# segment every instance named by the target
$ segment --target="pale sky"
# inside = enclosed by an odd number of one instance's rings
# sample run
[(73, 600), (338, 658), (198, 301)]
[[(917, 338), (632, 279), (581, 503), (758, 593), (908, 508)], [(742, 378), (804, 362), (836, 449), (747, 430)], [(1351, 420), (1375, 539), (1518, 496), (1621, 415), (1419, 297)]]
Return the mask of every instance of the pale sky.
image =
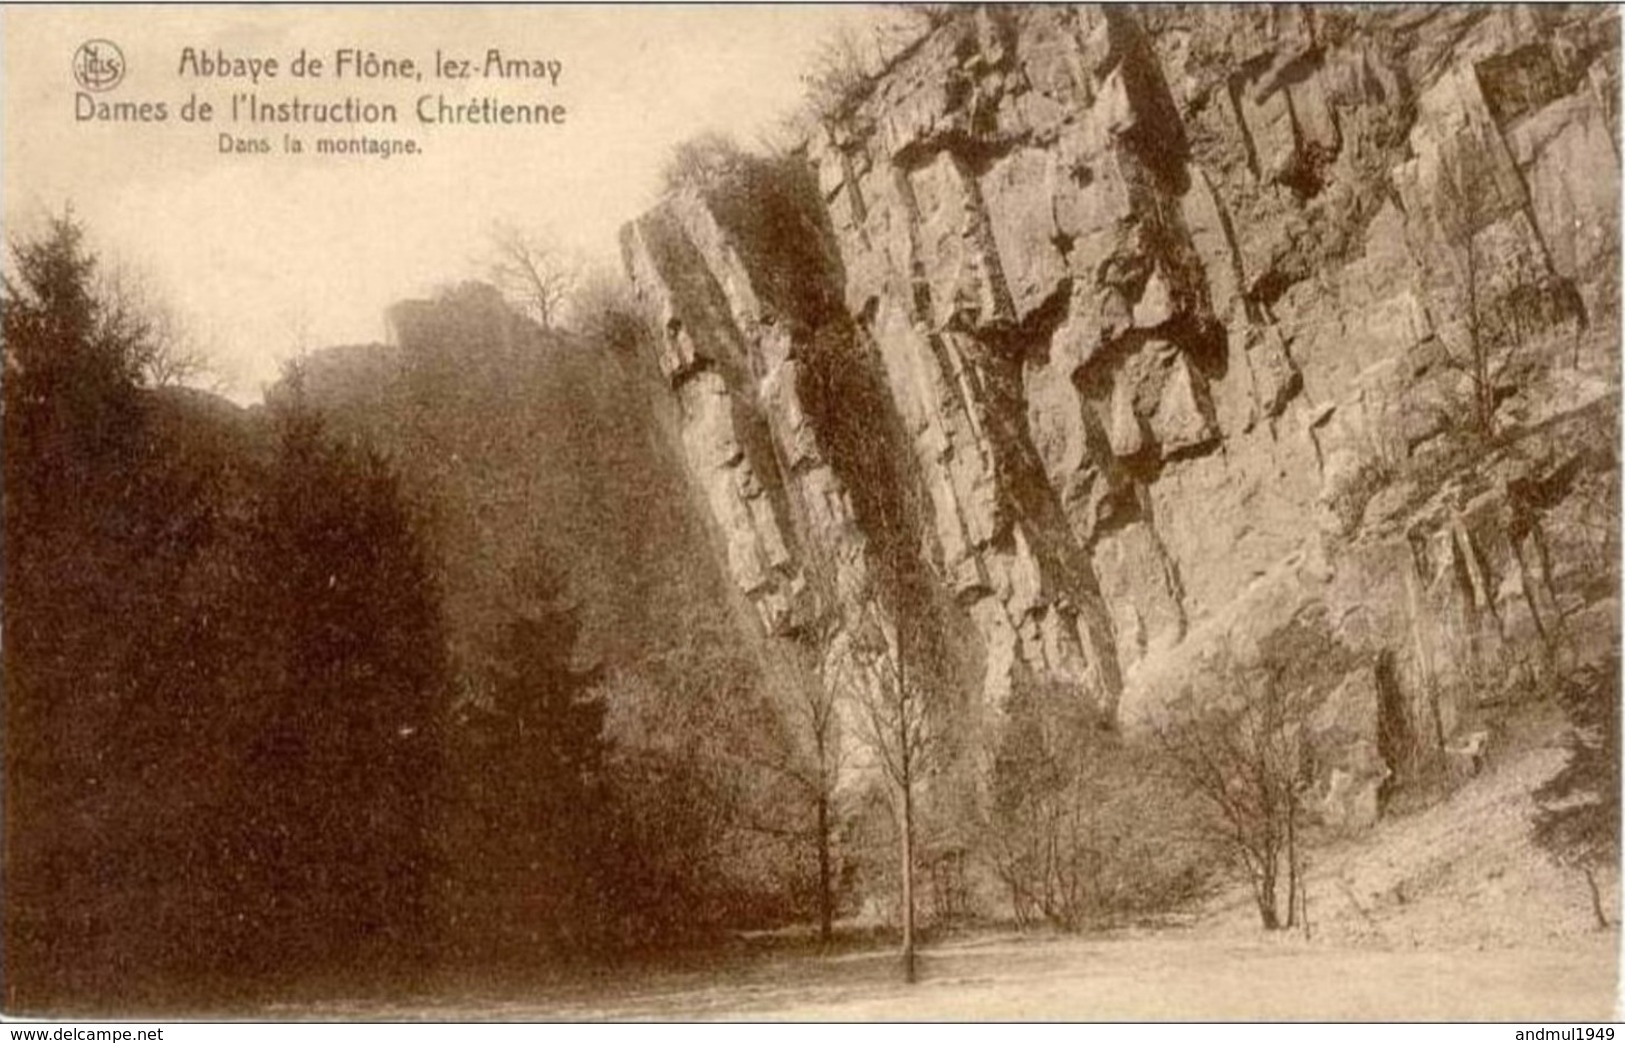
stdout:
[[(746, 146), (798, 103), (811, 51), (841, 24), (862, 24), (873, 13), (851, 6), (402, 7), (7, 7), (3, 12), (3, 209), (8, 231), (22, 230), (70, 200), (100, 252), (143, 270), (213, 348), (215, 368), (232, 398), (251, 401), (296, 347), (380, 340), (388, 304), (474, 274), (493, 219), (546, 230), (571, 250), (612, 259), (617, 228), (654, 202), (660, 167), (674, 144), (708, 127), (728, 131)], [(223, 119), (234, 92), (255, 91), (263, 101), (362, 99), (396, 104), (401, 120), (393, 126), (252, 125)], [(166, 122), (119, 122), (76, 119), (75, 56), (83, 42), (111, 40), (125, 56), (122, 82), (85, 98), (100, 102), (166, 102)], [(426, 93), (459, 103), (489, 95), (511, 103), (561, 103), (569, 110), (563, 127), (424, 127), (415, 116), (417, 98)], [(514, 58), (562, 62), (558, 81), (436, 80), (435, 51), (483, 62), (490, 47)], [(424, 155), (391, 157), (288, 155), (279, 150), (284, 131), (307, 139), (358, 134), (417, 138)], [(333, 79), (332, 58), (341, 47), (416, 61), (422, 81)], [(188, 46), (213, 57), (278, 59), (279, 76), (259, 82), (181, 74), (181, 55)], [(270, 155), (220, 154), (220, 131), (274, 142)], [(287, 64), (302, 48), (329, 64), (321, 80), (294, 79)], [(179, 108), (192, 93), (217, 107), (212, 124), (182, 123)]]

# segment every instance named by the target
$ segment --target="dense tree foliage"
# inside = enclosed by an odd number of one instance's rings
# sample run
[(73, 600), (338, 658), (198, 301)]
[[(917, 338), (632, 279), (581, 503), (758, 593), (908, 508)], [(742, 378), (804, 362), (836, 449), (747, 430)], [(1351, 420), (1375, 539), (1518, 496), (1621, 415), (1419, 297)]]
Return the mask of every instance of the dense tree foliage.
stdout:
[(602, 848), (598, 834), (605, 813), (603, 704), (593, 691), (600, 671), (574, 662), (579, 625), (558, 575), (539, 563), (519, 572), (514, 614), (501, 628), (494, 653), (456, 713), (452, 778), (444, 829), (448, 862), (447, 878), (456, 952), (507, 958), (538, 949), (553, 953), (591, 931), (595, 905), (594, 869)]
[(357, 966), (364, 953), (409, 956), (428, 940), (429, 816), (442, 685), (440, 622), (431, 575), (397, 481), (376, 455), (335, 441), (298, 400), (273, 407), (271, 424), (257, 427), (226, 405), (187, 392), (153, 392), (139, 383), (153, 336), (146, 323), (97, 291), (97, 266), (75, 222), (62, 217), (39, 239), (14, 247), (14, 276), (5, 282), (5, 590), (7, 710), (6, 856), (8, 1001), (28, 1008), (92, 996), (105, 1003), (130, 1003), (164, 981), (257, 980)]
[(1596, 664), (1585, 666), (1563, 679), (1560, 695), (1573, 727), (1568, 738), (1569, 759), (1562, 770), (1535, 792), (1543, 806), (1536, 819), (1535, 839), (1553, 858), (1582, 872), (1590, 888), (1594, 914), (1600, 927), (1609, 926), (1595, 875), (1619, 864), (1620, 813), (1620, 663), (1616, 652)]
[(263, 914), (275, 950), (309, 959), (377, 943), (383, 952), (411, 952), (427, 942), (431, 870), (430, 803), (437, 768), (444, 675), (439, 609), (430, 569), (395, 476), (375, 453), (331, 439), (317, 416), (299, 398), (275, 406), (276, 452), (256, 496), (243, 554), (251, 560), (236, 596), (252, 595), (252, 633), (243, 635), (241, 656), (259, 660), (253, 675), (238, 680), (238, 698), (252, 700), (236, 714), (255, 723), (237, 776), (235, 831), (246, 836), (238, 858), (266, 874), (265, 887), (276, 895)]
[(76, 224), (63, 217), (41, 239), (14, 248), (14, 271), (5, 282), (5, 489), (6, 859), (8, 987), (12, 999), (27, 995), (29, 965), (52, 968), (67, 988), (90, 984), (110, 971), (111, 954), (122, 947), (138, 960), (178, 955), (150, 951), (151, 928), (174, 916), (167, 898), (174, 882), (194, 873), (199, 852), (179, 818), (215, 796), (207, 781), (183, 775), (170, 740), (210, 742), (213, 724), (179, 713), (219, 670), (217, 631), (185, 610), (188, 574), (217, 527), (222, 494), (218, 461), (201, 452), (184, 463), (175, 460), (135, 383), (145, 339), (140, 326), (93, 295), (95, 267)]
[(8, 1004), (17, 1009), (193, 1002), (225, 993), (417, 980), (430, 971), (513, 966), (693, 941), (725, 927), (782, 923), (817, 906), (796, 753), (763, 691), (760, 656), (742, 644), (700, 535), (685, 518), (685, 489), (620, 362), (543, 333), (477, 285), (398, 316), (407, 346), (319, 353), (292, 367), (261, 409), (246, 412), (202, 393), (148, 386), (154, 329), (103, 283), (77, 224), (65, 218), (16, 248), (5, 294), (6, 935)]
[[(379, 446), (399, 469), (412, 498), (429, 513), (433, 555), (439, 566), (454, 684), (462, 701), (452, 742), (465, 753), (511, 716), (496, 708), (502, 676), (516, 660), (508, 634), (516, 619), (551, 598), (570, 607), (526, 639), (554, 641), (557, 670), (605, 664), (595, 696), (604, 706), (600, 776), (591, 798), (563, 803), (591, 820), (578, 858), (592, 869), (596, 889), (565, 904), (579, 915), (569, 926), (506, 916), (509, 955), (519, 959), (533, 932), (543, 950), (561, 947), (647, 946), (693, 940), (723, 927), (781, 922), (813, 907), (813, 804), (801, 797), (803, 764), (774, 701), (796, 698), (786, 677), (769, 678), (763, 661), (772, 650), (747, 646), (672, 445), (670, 401), (635, 365), (647, 331), (620, 290), (606, 281), (574, 308), (583, 320), (579, 335), (542, 330), (484, 284), (466, 283), (394, 308), (395, 345), (333, 349), (310, 357), (310, 393), (337, 430)], [(533, 580), (540, 561), (549, 575), (541, 601)], [(459, 769), (456, 787), (477, 781)]]

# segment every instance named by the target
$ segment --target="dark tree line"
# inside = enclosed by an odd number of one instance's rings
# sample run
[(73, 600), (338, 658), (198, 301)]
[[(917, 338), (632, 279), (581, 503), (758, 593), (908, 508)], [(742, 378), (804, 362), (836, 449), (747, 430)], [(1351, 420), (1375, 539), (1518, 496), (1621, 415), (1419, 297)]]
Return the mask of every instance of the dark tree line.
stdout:
[[(754, 669), (721, 636), (727, 623), (674, 620), (668, 654), (611, 677), (592, 663), (582, 635), (592, 607), (579, 597), (614, 585), (539, 537), (494, 574), (463, 572), (464, 598), (446, 601), (447, 564), (479, 551), (448, 540), (471, 533), (444, 520), (450, 509), (481, 517), (479, 473), (453, 492), (401, 470), (411, 460), (452, 467), (475, 451), (424, 418), (490, 412), (459, 368), (404, 383), (397, 437), (418, 455), (384, 455), (359, 423), (338, 422), (306, 368), (292, 368), (258, 412), (147, 380), (155, 327), (119, 299), (98, 291), (97, 265), (76, 222), (64, 216), (37, 238), (15, 243), (4, 295), (6, 808), (5, 881), (6, 1007), (17, 1011), (215, 1003), (306, 988), (359, 988), (690, 941), (724, 924), (782, 922), (807, 896), (782, 840), (765, 831), (780, 783), (739, 766)], [(461, 642), (451, 642), (451, 612), (473, 604)]]
[(363, 962), (367, 953), (408, 951), (426, 938), (432, 855), (428, 780), (436, 776), (442, 666), (433, 578), (394, 478), (376, 455), (327, 437), (320, 421), (292, 395), (257, 429), (207, 397), (143, 387), (145, 360), (159, 334), (147, 320), (97, 290), (97, 266), (76, 223), (63, 216), (41, 238), (16, 244), (4, 291), (6, 807), (7, 1003), (26, 1008), (92, 997), (110, 1004), (137, 1002), (164, 980), (266, 979)]

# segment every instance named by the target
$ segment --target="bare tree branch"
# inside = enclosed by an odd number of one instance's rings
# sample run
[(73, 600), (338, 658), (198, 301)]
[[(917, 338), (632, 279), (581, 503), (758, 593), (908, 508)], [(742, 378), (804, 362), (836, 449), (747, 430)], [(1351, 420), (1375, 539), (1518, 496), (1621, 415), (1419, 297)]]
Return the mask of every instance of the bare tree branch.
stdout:
[[(1207, 802), (1217, 819), (1210, 827), (1243, 869), (1266, 928), (1293, 927), (1302, 881), (1301, 860), (1296, 837), (1300, 817), (1301, 755), (1294, 700), (1271, 669), (1238, 667), (1227, 652), (1214, 667), (1231, 705), (1202, 712), (1188, 706), (1152, 727), (1173, 774), (1192, 794)], [(1284, 858), (1288, 883), (1287, 914), (1283, 925), (1277, 905), (1277, 886)]]
[(554, 329), (560, 324), (565, 306), (580, 279), (580, 266), (562, 248), (551, 245), (541, 236), (509, 222), (495, 222), (489, 233), (492, 255), (487, 267), (488, 276), (500, 292), (513, 304), (544, 329)]
[(139, 379), (150, 386), (164, 387), (194, 384), (210, 370), (209, 353), (178, 309), (157, 287), (151, 275), (125, 262), (104, 267), (98, 274), (98, 292), (105, 305), (103, 323), (140, 345), (136, 359)]

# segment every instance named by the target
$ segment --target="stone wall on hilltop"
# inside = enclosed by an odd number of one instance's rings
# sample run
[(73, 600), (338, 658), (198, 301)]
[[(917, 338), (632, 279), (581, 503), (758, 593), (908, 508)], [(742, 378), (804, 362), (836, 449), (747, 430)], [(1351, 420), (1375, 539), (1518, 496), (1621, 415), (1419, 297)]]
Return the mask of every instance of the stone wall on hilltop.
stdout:
[[(989, 7), (958, 16), (922, 37), (825, 124), (796, 161), (673, 195), (623, 233), (627, 271), (662, 328), (657, 362), (681, 413), (684, 459), (762, 631), (811, 642), (831, 677), (845, 660), (886, 645), (892, 603), (877, 591), (876, 552), (901, 548), (934, 583), (941, 683), (959, 720), (995, 726), (1015, 685), (1061, 683), (1132, 728), (1202, 681), (1216, 650), (1247, 657), (1292, 625), (1328, 671), (1312, 725), (1330, 754), (1320, 797), (1327, 820), (1368, 822), (1379, 786), (1410, 748), (1445, 744), (1516, 671), (1618, 643), (1612, 587), (1593, 582), (1599, 546), (1609, 556), (1618, 365), (1618, 17), (1606, 7), (1154, 7)], [(853, 448), (859, 420), (873, 448)]]

